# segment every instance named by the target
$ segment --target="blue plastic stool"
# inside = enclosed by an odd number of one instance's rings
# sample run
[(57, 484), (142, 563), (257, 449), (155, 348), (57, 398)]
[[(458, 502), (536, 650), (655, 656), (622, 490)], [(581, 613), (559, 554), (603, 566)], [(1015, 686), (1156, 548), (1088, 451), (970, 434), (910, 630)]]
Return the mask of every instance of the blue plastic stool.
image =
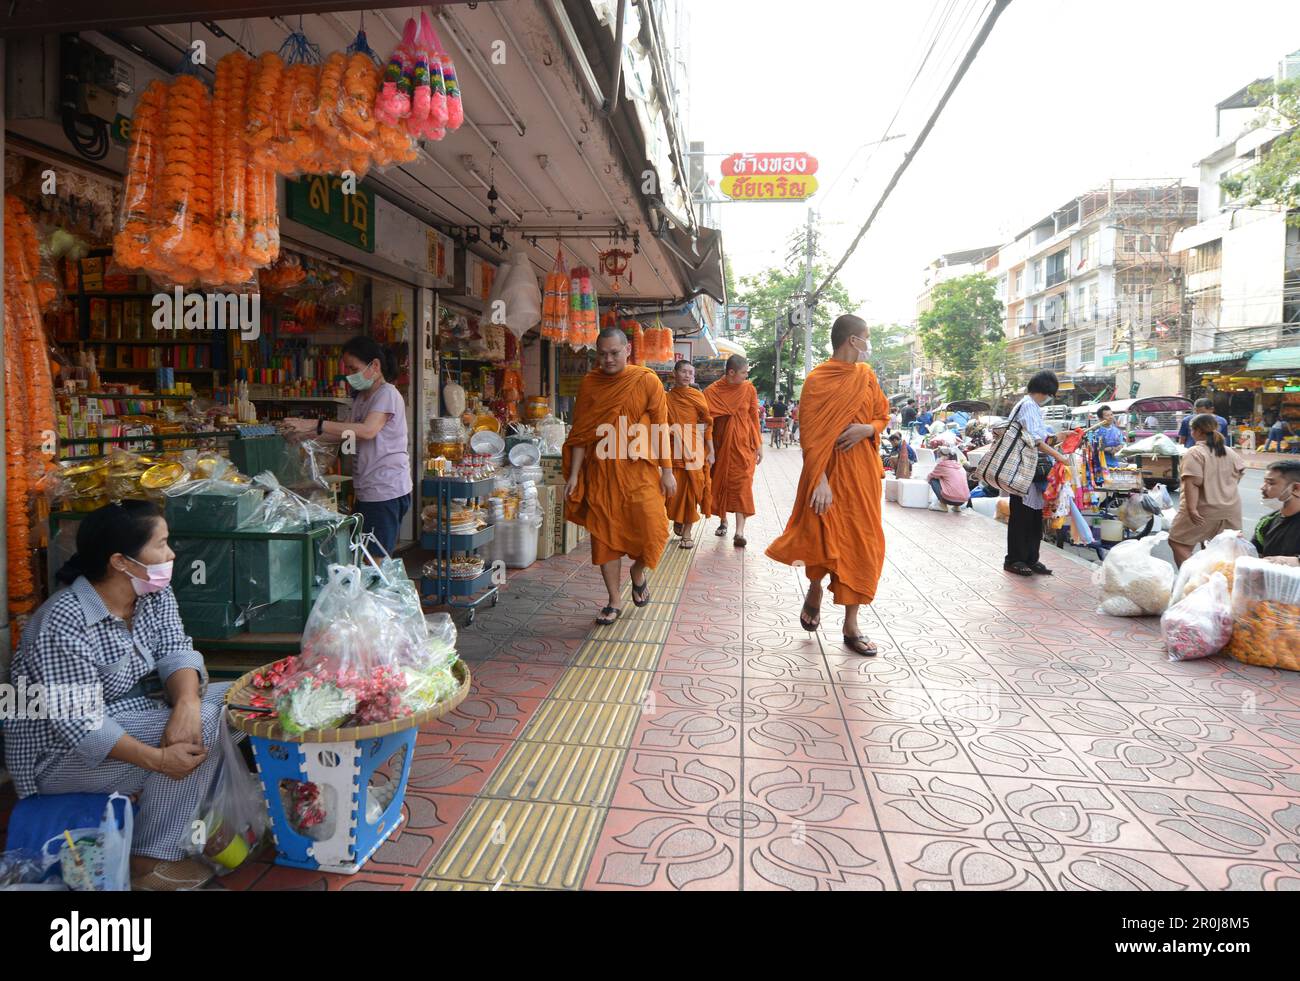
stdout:
[[(402, 809), (418, 731), (414, 727), (390, 735), (353, 742), (297, 743), (249, 735), (268, 808), (277, 852), (275, 864), (354, 875), (402, 822)], [(282, 781), (309, 782), (318, 785), (328, 821), (333, 820), (333, 829), (319, 841), (292, 828), (284, 808), (280, 787)], [(376, 787), (374, 807), (370, 801), (372, 779), (379, 768), (400, 751), (405, 750), (399, 779)], [(366, 819), (373, 812), (374, 821)]]

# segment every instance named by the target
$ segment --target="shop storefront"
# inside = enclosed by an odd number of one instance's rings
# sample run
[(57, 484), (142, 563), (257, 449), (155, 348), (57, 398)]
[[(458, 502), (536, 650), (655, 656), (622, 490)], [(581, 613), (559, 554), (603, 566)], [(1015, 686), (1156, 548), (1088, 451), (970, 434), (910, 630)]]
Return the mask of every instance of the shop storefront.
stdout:
[[(1300, 349), (1283, 348), (1249, 353), (1243, 352), (1188, 358), (1187, 370), (1189, 397), (1213, 399), (1216, 413), (1228, 418), (1235, 446), (1250, 449), (1263, 447), (1270, 427), (1280, 419), (1287, 420), (1300, 431)], [(1300, 448), (1300, 439), (1295, 439), (1285, 446), (1290, 449)]]
[[(631, 192), (645, 163), (605, 129), (577, 142), (574, 118), (590, 108), (571, 94), (583, 49), (610, 44), (589, 21), (577, 24), (581, 43), (556, 65), (538, 37), (559, 37), (544, 4), (519, 4), (507, 18), (489, 7), (439, 12), (434, 20), (446, 46), (444, 66), (501, 33), (521, 52), (505, 72), (486, 72), (470, 59), (464, 125), (415, 135), (384, 122), (365, 140), (348, 110), (378, 97), (379, 67), (401, 28), (372, 11), (369, 50), (358, 13), (309, 15), (290, 37), (267, 17), (203, 28), (207, 58), (176, 73), (174, 29), (128, 26), (110, 36), (89, 31), (73, 37), (114, 67), (112, 138), (103, 153), (73, 143), (36, 102), (6, 100), (6, 233), (26, 214), (37, 247), (21, 270), (34, 312), (25, 337), (5, 337), (16, 366), (41, 369), (9, 378), (7, 419), (31, 416), (30, 426), (10, 426), (9, 447), (27, 453), (30, 480), (9, 481), (9, 594), (17, 625), (45, 596), (82, 515), (110, 500), (144, 496), (163, 504), (170, 485), (210, 479), (213, 467), (245, 482), (296, 452), (281, 439), (285, 419), (349, 420), (354, 399), (342, 366), (343, 343), (360, 335), (383, 345), (406, 411), (413, 499), (397, 537), (416, 569), (436, 581), (452, 568), (525, 565), (577, 546), (577, 530), (563, 522), (557, 450), (599, 328), (616, 323), (633, 339), (634, 359), (668, 376), (674, 360), (716, 357), (707, 329), (722, 288), (717, 234), (697, 226), (672, 159), (654, 159), (663, 192), (647, 203)], [(435, 509), (437, 479), (496, 472), (479, 505), (460, 505), (458, 533), (472, 514), (477, 530), (527, 514), (535, 521), (536, 550), (481, 547), (436, 551), (452, 529)], [(312, 502), (346, 516), (353, 503), (353, 458), (345, 452), (299, 460), (294, 476), (312, 473)], [(252, 632), (228, 581), (230, 613), (213, 610), (226, 599), (205, 595), (192, 632), (209, 651), (229, 651)], [(640, 104), (659, 97), (652, 87), (620, 110), (622, 130), (677, 141), (675, 123)], [(297, 591), (290, 617), (268, 619), (260, 642), (291, 651), (312, 596)], [(54, 36), (23, 54), (25, 70), (67, 57)], [(527, 324), (513, 315), (530, 289), (539, 314)], [(484, 129), (501, 110), (516, 122), (504, 135)], [(339, 133), (359, 149), (346, 162), (335, 153)], [(264, 134), (257, 131), (259, 111), (269, 109)], [(452, 107), (446, 71), (441, 94)]]

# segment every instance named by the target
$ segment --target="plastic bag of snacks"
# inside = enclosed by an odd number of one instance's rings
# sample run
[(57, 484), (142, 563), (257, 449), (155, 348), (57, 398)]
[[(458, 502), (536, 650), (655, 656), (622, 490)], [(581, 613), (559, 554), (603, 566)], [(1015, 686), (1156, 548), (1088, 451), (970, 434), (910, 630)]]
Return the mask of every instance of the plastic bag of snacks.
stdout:
[(1234, 565), (1239, 557), (1256, 557), (1257, 553), (1253, 545), (1235, 530), (1226, 530), (1215, 537), (1199, 552), (1193, 555), (1179, 570), (1173, 586), (1170, 603), (1177, 603), (1190, 592), (1205, 584), (1215, 572), (1223, 574), (1231, 591), (1233, 585)]
[(221, 756), (220, 766), (210, 788), (196, 807), (184, 846), (189, 853), (210, 863), (220, 874), (238, 868), (256, 847), (269, 826), (262, 792), (258, 780), (248, 768), (236, 745), (234, 732), (223, 717), (216, 750)]
[(1203, 584), (1168, 609), (1161, 618), (1161, 627), (1170, 661), (1179, 661), (1206, 657), (1216, 654), (1228, 643), (1233, 631), (1233, 618), (1230, 594), (1225, 576), (1216, 572)]
[(1232, 608), (1235, 622), (1227, 653), (1241, 662), (1254, 665), (1300, 671), (1300, 568), (1286, 566), (1255, 558), (1242, 558), (1237, 561), (1232, 600)]
[(1100, 614), (1119, 617), (1153, 615), (1163, 613), (1170, 602), (1170, 593), (1174, 579), (1174, 571), (1168, 562), (1152, 557), (1152, 550), (1167, 539), (1167, 534), (1162, 534), (1121, 542), (1110, 549), (1101, 567), (1094, 571), (1093, 582), (1102, 587), (1102, 598), (1097, 610)]
[(418, 659), (406, 667), (408, 686), (405, 699), (413, 711), (420, 711), (448, 698), (458, 690), (459, 683), (452, 671), (459, 658), (456, 651), (457, 630), (449, 614), (441, 613), (425, 617), (426, 638)]
[(364, 587), (362, 570), (356, 566), (331, 565), (328, 580), (316, 600), (303, 631), (300, 656), (293, 671), (274, 688), (276, 709), (282, 730), (293, 735), (308, 730), (337, 728), (346, 724), (361, 725), (383, 722), (411, 713), (401, 702), (406, 686), (406, 678), (389, 645), (388, 613)]

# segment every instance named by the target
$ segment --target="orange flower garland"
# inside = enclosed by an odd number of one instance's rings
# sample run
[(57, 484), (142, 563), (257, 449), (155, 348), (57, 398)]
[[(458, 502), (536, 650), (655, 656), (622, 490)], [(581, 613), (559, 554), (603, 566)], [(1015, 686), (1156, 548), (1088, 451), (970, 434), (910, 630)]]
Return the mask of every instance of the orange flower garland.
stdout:
[(167, 86), (159, 80), (149, 84), (140, 96), (132, 123), (132, 142), (129, 149), (127, 172), (124, 183), (122, 216), (114, 242), (114, 253), (118, 262), (128, 268), (137, 269), (148, 268), (153, 258), (151, 234), (153, 219), (152, 199), (161, 173), (161, 111), (166, 99)]
[(39, 255), (34, 226), (20, 200), (7, 194), (5, 204), (4, 242), (6, 257), (4, 276), (4, 321), (6, 401), (5, 410), (6, 444), (6, 491), (7, 555), (9, 570), (9, 610), (15, 614), (29, 612), (35, 605), (37, 597), (32, 552), (32, 497), (49, 465), (48, 456), (42, 452), (47, 434), (55, 430), (53, 387), (36, 286), (39, 269)]
[(244, 254), (247, 216), (247, 194), (246, 181), (249, 151), (242, 136), (247, 124), (247, 96), (252, 64), (247, 56), (237, 51), (222, 58), (217, 65), (212, 104), (212, 132), (215, 138), (212, 146), (215, 205), (213, 220), (214, 248), (218, 259), (209, 280), (218, 283), (247, 282), (254, 270)]

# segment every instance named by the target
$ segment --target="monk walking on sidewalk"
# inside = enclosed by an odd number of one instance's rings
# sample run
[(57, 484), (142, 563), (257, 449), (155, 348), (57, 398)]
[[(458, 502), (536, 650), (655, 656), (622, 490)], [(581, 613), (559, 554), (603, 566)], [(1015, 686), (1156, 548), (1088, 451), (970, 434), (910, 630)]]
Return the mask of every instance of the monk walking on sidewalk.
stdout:
[(721, 522), (715, 534), (722, 538), (727, 532), (727, 513), (734, 513), (737, 530), (733, 542), (736, 547), (745, 547), (744, 529), (746, 518), (755, 514), (752, 486), (756, 464), (763, 460), (757, 391), (747, 379), (749, 368), (747, 360), (738, 354), (727, 358), (725, 375), (704, 390), (704, 396), (713, 420), (715, 459), (710, 478), (712, 487), (708, 513), (720, 517)]
[(707, 510), (710, 489), (709, 468), (714, 462), (713, 437), (713, 421), (703, 394), (694, 386), (695, 370), (690, 361), (682, 360), (675, 365), (673, 387), (668, 393), (668, 415), (673, 436), (673, 472), (677, 492), (667, 499), (667, 512), (683, 549), (693, 548), (692, 526), (700, 517), (698, 508), (702, 503)]
[(628, 364), (629, 345), (623, 331), (613, 327), (601, 330), (597, 340), (596, 367), (583, 378), (577, 396), (572, 429), (563, 448), (563, 468), (567, 476), (565, 518), (587, 528), (591, 536), (592, 562), (600, 566), (610, 601), (596, 619), (596, 624), (611, 625), (619, 616), (621, 558), (626, 555), (633, 560), (630, 572), (633, 603), (640, 608), (651, 602), (647, 571), (657, 566), (669, 537), (664, 498), (675, 494), (667, 422), (667, 397), (659, 377), (649, 368)]
[(812, 633), (819, 628), (823, 580), (829, 572), (834, 603), (845, 607), (843, 639), (847, 648), (863, 656), (875, 656), (878, 648), (859, 632), (858, 608), (873, 601), (883, 565), (885, 547), (881, 510), (883, 472), (878, 443), (889, 416), (889, 405), (870, 366), (866, 362), (870, 352), (869, 329), (864, 320), (851, 314), (837, 317), (832, 329), (832, 357), (808, 374), (801, 396), (801, 439), (803, 466), (793, 509), (784, 533), (766, 550), (769, 557), (786, 564), (802, 563), (810, 582), (800, 618), (801, 626)]

